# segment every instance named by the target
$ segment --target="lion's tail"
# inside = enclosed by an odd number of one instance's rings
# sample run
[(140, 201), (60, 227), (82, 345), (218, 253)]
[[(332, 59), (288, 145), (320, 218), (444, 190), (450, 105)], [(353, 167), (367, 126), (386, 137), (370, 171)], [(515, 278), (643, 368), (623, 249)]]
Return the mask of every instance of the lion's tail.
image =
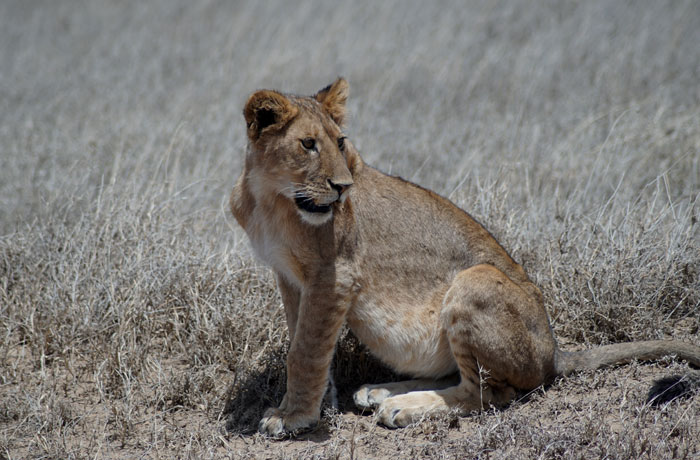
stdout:
[(623, 364), (635, 360), (647, 361), (659, 359), (663, 357), (675, 355), (677, 358), (688, 361), (692, 366), (700, 368), (700, 347), (688, 343), (677, 341), (660, 341), (648, 341), (614, 344), (576, 352), (567, 352), (561, 351), (557, 352), (555, 368), (557, 375), (565, 375), (578, 370), (592, 370), (608, 366)]
[[(700, 368), (700, 347), (688, 343), (677, 341), (663, 341), (659, 340), (614, 344), (576, 352), (566, 352), (558, 350), (556, 354), (555, 369), (556, 375), (566, 375), (578, 370), (592, 370), (608, 366), (622, 364), (635, 360), (647, 361), (659, 359), (666, 356), (675, 356), (679, 359), (685, 360), (693, 367)], [(700, 387), (700, 372), (692, 371), (684, 376), (673, 376), (658, 380), (649, 392), (648, 400), (655, 404), (660, 404), (690, 393)]]

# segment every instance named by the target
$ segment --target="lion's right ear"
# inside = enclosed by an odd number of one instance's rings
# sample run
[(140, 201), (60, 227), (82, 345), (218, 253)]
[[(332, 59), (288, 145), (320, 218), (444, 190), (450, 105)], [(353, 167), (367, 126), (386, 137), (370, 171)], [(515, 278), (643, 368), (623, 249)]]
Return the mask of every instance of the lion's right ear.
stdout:
[(251, 140), (257, 140), (263, 131), (269, 129), (281, 128), (291, 119), (297, 114), (298, 110), (285, 96), (275, 91), (267, 90), (261, 90), (252, 94), (249, 98), (243, 111), (246, 122), (248, 135)]

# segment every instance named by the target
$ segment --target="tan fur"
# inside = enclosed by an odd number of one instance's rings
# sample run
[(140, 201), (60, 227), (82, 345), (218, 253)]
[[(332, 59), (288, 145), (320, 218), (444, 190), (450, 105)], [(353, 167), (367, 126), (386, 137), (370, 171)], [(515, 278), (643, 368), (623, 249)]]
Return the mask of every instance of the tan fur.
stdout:
[[(388, 426), (403, 426), (424, 416), (456, 408), (465, 411), (509, 402), (518, 390), (529, 390), (575, 369), (598, 367), (637, 358), (652, 359), (672, 352), (700, 366), (700, 348), (677, 342), (645, 342), (641, 344), (621, 344), (575, 354), (560, 352), (551, 333), (541, 294), (522, 269), (481, 225), (447, 199), (401, 179), (389, 176), (365, 165), (349, 140), (340, 148), (349, 85), (341, 78), (312, 97), (299, 97), (266, 90), (255, 92), (244, 108), (249, 140), (244, 169), (231, 195), (231, 212), (247, 233), (257, 254), (274, 270), (287, 316), (291, 342), (287, 364), (287, 391), (279, 408), (269, 409), (260, 423), (260, 431), (278, 436), (309, 427), (318, 421), (321, 401), (327, 385), (329, 366), (340, 329), (344, 322), (373, 353), (396, 370), (422, 380), (362, 387), (354, 396), (358, 407), (376, 407), (379, 421)], [(446, 378), (458, 372), (458, 379)]]

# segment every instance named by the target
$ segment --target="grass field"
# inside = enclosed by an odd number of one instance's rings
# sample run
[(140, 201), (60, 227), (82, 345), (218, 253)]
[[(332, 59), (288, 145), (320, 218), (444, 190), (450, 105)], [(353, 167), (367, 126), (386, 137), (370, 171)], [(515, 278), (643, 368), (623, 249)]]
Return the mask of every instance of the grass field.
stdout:
[(571, 2), (567, 1), (431, 2), (249, 2), (153, 0), (149, 1), (0, 1), (0, 459), (143, 458), (338, 458), (514, 459), (521, 458), (691, 459), (700, 457), (700, 396), (653, 409), (643, 404), (652, 379), (688, 369), (672, 359), (574, 375), (534, 392), (508, 408), (391, 430), (376, 426), (371, 415), (355, 413), (348, 395), (360, 384), (394, 377), (345, 332), (337, 353), (335, 375), (341, 398), (340, 411), (327, 410), (318, 429), (293, 441), (272, 441), (253, 432), (263, 409), (280, 401), (285, 380), (286, 328), (282, 306), (269, 271), (252, 258), (248, 242), (227, 211), (228, 195), (240, 171), (246, 139), (241, 109), (248, 93), (264, 87), (310, 95), (343, 74), (351, 84), (349, 135), (367, 163), (445, 194), (487, 226), (543, 290), (556, 335), (565, 350), (640, 339), (672, 338), (700, 343), (700, 1)]

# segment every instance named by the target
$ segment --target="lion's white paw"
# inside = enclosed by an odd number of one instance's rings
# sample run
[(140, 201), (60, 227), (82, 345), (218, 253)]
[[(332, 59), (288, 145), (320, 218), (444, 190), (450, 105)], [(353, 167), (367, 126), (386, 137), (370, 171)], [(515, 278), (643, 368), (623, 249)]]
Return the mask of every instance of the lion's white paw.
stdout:
[(353, 396), (354, 401), (357, 407), (361, 409), (371, 409), (376, 407), (384, 401), (388, 397), (392, 396), (392, 392), (388, 389), (381, 385), (363, 385), (360, 389), (355, 392)]
[(379, 423), (391, 428), (404, 427), (425, 417), (445, 413), (451, 409), (436, 392), (430, 391), (420, 391), (386, 398), (379, 406), (376, 410), (377, 419)]

